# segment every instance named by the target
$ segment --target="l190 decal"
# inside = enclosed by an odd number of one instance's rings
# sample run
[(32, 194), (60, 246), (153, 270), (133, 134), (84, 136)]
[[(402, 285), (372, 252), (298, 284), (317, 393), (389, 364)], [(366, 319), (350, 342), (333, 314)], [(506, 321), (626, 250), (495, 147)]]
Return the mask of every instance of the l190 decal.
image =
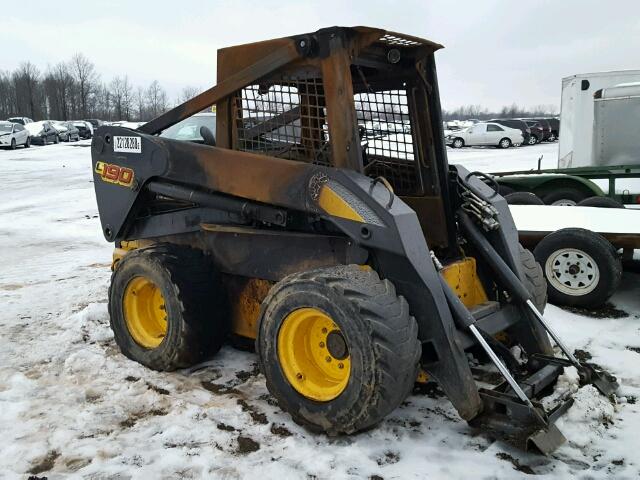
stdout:
[(129, 168), (98, 161), (95, 167), (95, 172), (100, 175), (101, 179), (105, 182), (128, 187), (132, 185), (134, 177), (134, 171)]

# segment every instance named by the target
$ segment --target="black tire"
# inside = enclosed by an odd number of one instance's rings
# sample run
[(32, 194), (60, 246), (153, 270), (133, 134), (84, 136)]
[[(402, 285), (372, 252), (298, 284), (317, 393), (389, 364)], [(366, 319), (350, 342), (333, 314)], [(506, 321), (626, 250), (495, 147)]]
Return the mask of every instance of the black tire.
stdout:
[(508, 204), (513, 205), (544, 205), (544, 203), (538, 196), (531, 192), (517, 191), (519, 192), (513, 192), (506, 195), (504, 197)]
[(547, 302), (547, 283), (541, 266), (536, 260), (533, 253), (519, 244), (519, 248), (521, 263), (523, 267), (525, 278), (523, 283), (532, 296), (534, 304), (541, 313), (544, 312)]
[(530, 135), (528, 142), (529, 145), (534, 145), (538, 143), (538, 139), (536, 135)]
[(59, 137), (57, 134), (54, 138), (54, 142), (55, 144), (59, 144)]
[[(375, 271), (366, 271), (355, 265), (319, 269), (288, 276), (273, 287), (263, 303), (256, 349), (259, 354), (260, 367), (266, 378), (267, 388), (278, 401), (281, 408), (289, 413), (296, 422), (316, 431), (323, 431), (330, 435), (348, 434), (373, 426), (401, 404), (411, 391), (417, 376), (422, 345), (417, 340), (418, 327), (404, 298), (397, 295), (393, 284), (387, 280), (381, 280)], [(302, 307), (312, 307), (326, 313), (339, 328), (347, 345), (351, 368), (346, 387), (338, 396), (328, 401), (315, 401), (298, 392), (288, 381), (279, 362), (277, 339), (281, 326), (288, 314)]]
[(465, 143), (463, 139), (458, 137), (453, 140), (452, 145), (451, 143), (452, 148), (461, 148), (465, 146)]
[(612, 198), (603, 196), (593, 196), (585, 199), (579, 202), (577, 206), (595, 207), (604, 208), (620, 208), (624, 209), (626, 207), (616, 200)]
[(11, 150), (15, 150), (16, 148), (16, 143), (15, 138), (11, 140), (10, 148)]
[[(136, 250), (125, 255), (119, 262), (112, 276), (109, 291), (109, 310), (111, 325), (116, 342), (125, 356), (155, 370), (170, 371), (191, 366), (216, 353), (222, 345), (227, 333), (228, 311), (225, 295), (221, 289), (215, 271), (201, 252), (186, 247), (163, 244)], [(167, 331), (161, 343), (154, 348), (146, 348), (136, 342), (130, 332), (125, 319), (123, 301), (126, 288), (130, 281), (137, 277), (143, 277), (152, 281), (162, 293), (167, 314)]]
[(66, 140), (69, 144), (71, 141), (71, 135), (69, 135), (71, 134), (67, 135), (67, 140)]
[(509, 194), (514, 192), (515, 191), (512, 187), (498, 183), (498, 193), (502, 196), (504, 197)]
[(574, 188), (562, 188), (557, 190), (554, 190), (542, 196), (544, 203), (548, 205), (576, 205), (589, 196), (582, 191)]
[[(569, 228), (556, 231), (546, 236), (534, 249), (535, 258), (542, 266), (547, 280), (549, 301), (553, 304), (591, 308), (599, 306), (606, 302), (619, 286), (622, 274), (622, 263), (613, 245), (602, 236), (589, 230), (577, 228)], [(577, 272), (572, 272), (570, 268), (577, 268)], [(568, 264), (563, 264), (566, 258)], [(584, 283), (579, 279), (584, 278)]]
[(30, 148), (31, 144), (31, 137), (28, 137), (26, 142), (25, 144), (25, 148)]
[(510, 139), (505, 137), (506, 138), (501, 139), (498, 144), (499, 148), (506, 149), (511, 147), (512, 145), (512, 143)]

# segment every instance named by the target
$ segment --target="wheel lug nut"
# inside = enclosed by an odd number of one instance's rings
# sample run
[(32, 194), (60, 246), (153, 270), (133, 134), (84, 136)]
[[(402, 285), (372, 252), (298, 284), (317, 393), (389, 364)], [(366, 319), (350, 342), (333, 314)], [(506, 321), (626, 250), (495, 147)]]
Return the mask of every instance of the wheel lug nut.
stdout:
[(321, 331), (323, 332), (321, 333), (327, 333), (327, 328), (323, 327)]
[(296, 378), (301, 381), (305, 378), (304, 377), (302, 373), (297, 373)]
[(320, 348), (324, 348), (325, 347), (325, 343), (324, 342), (320, 342), (319, 345)]
[(343, 369), (344, 368), (344, 364), (343, 363), (339, 363), (338, 366), (339, 369)]
[(326, 362), (331, 362), (331, 357), (329, 356), (326, 357)]

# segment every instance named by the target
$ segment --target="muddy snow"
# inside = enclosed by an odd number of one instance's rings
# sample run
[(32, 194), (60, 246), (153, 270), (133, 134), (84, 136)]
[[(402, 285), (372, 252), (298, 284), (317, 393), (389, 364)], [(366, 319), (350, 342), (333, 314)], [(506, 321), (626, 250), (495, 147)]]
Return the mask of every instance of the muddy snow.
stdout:
[[(461, 420), (446, 398), (437, 393), (415, 394), (377, 427), (363, 434), (334, 439), (312, 433), (294, 424), (269, 395), (253, 354), (226, 347), (214, 359), (187, 371), (164, 373), (150, 371), (120, 355), (112, 337), (106, 305), (111, 247), (102, 237), (91, 180), (89, 144), (85, 141), (67, 145), (53, 145), (0, 153), (0, 478), (164, 479), (183, 478), (303, 478), (331, 479), (354, 478), (398, 479), (417, 478), (523, 478), (536, 475), (542, 478), (637, 478), (640, 474), (640, 405), (640, 276), (625, 272), (622, 289), (611, 299), (611, 317), (548, 307), (546, 316), (570, 346), (589, 352), (593, 361), (610, 370), (622, 384), (616, 405), (601, 397), (593, 387), (577, 387), (575, 373), (567, 370), (559, 387), (575, 390), (575, 404), (557, 424), (569, 441), (549, 457), (527, 454), (471, 429)], [(540, 154), (550, 167), (557, 154), (556, 144), (505, 150), (476, 148), (450, 152), (450, 160), (473, 170), (508, 170), (534, 167)]]

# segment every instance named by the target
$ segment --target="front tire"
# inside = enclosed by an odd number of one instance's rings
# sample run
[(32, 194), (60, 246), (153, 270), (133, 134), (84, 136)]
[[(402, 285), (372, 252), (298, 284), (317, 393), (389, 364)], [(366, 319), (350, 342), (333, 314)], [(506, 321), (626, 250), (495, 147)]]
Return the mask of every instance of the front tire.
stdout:
[(600, 235), (589, 230), (577, 228), (565, 228), (547, 235), (534, 249), (535, 258), (543, 267), (548, 286), (549, 299), (553, 304), (583, 307), (596, 307), (602, 305), (616, 290), (621, 282), (622, 264), (616, 250), (610, 242)]
[(31, 144), (31, 137), (28, 137), (25, 143), (25, 148), (30, 148)]
[(530, 145), (534, 145), (539, 142), (537, 136), (531, 134), (528, 140), (528, 144)]
[(267, 387), (282, 409), (288, 412), (295, 421), (316, 431), (323, 431), (331, 435), (352, 433), (373, 426), (401, 404), (410, 392), (417, 376), (421, 347), (417, 338), (418, 328), (405, 299), (397, 295), (391, 282), (380, 279), (375, 271), (366, 271), (355, 265), (319, 269), (288, 276), (273, 287), (263, 303), (258, 336), (256, 343), (261, 370), (265, 374)]
[(214, 270), (201, 252), (185, 247), (165, 244), (128, 252), (118, 263), (112, 276), (109, 292), (109, 310), (111, 325), (116, 342), (125, 356), (154, 370), (167, 371), (188, 367), (202, 361), (219, 350), (226, 336), (228, 319), (225, 297)]
[(12, 139), (11, 141), (10, 148), (11, 150), (15, 150), (16, 148), (16, 143), (15, 139)]
[(452, 145), (453, 148), (460, 148), (464, 147), (465, 143), (463, 139), (461, 138), (457, 138), (453, 140)]

